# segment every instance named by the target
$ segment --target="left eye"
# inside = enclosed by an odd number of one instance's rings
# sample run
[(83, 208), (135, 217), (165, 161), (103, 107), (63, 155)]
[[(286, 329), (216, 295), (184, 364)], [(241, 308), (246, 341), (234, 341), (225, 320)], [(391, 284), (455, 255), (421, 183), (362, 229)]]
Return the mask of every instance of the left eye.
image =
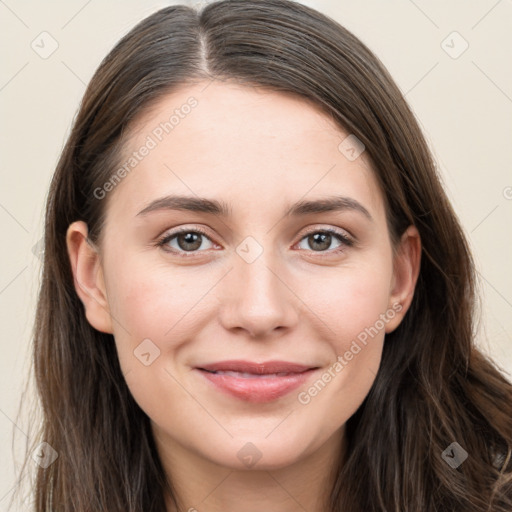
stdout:
[[(306, 250), (312, 250), (315, 252), (328, 252), (329, 249), (335, 252), (343, 249), (344, 247), (353, 245), (351, 240), (343, 234), (333, 230), (318, 230), (310, 233), (303, 237), (301, 243), (304, 239), (311, 249), (306, 248)], [(339, 245), (334, 248), (330, 247), (333, 241), (338, 241)]]

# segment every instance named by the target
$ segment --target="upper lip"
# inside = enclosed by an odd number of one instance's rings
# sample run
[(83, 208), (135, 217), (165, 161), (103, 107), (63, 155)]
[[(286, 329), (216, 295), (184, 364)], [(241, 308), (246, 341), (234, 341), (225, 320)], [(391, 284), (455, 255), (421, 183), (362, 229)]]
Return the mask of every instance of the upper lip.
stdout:
[(284, 361), (270, 361), (259, 363), (240, 360), (228, 360), (199, 366), (196, 368), (212, 372), (217, 371), (231, 371), (258, 374), (293, 373), (300, 373), (317, 367), (314, 366), (305, 365)]

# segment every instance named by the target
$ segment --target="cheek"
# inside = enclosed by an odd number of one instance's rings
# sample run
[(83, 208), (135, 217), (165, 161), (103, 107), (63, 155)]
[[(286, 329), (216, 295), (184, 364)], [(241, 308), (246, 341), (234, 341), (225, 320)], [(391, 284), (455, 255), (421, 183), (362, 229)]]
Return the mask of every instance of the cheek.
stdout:
[(394, 309), (388, 307), (391, 272), (390, 268), (383, 263), (385, 256), (378, 267), (377, 264), (348, 269), (339, 272), (328, 281), (323, 281), (323, 286), (315, 287), (315, 292), (309, 294), (308, 301), (314, 311), (329, 328), (324, 331), (331, 355), (329, 365), (321, 372), (316, 381), (299, 396), (299, 401), (310, 414), (322, 414), (321, 411), (330, 411), (324, 417), (324, 428), (327, 433), (345, 423), (355, 412), (364, 400), (373, 384), (380, 365), (386, 324), (395, 317), (396, 313)]
[(134, 262), (130, 266), (129, 261), (120, 268), (113, 269), (109, 292), (113, 298), (109, 300), (112, 315), (119, 321), (123, 328), (118, 328), (115, 333), (125, 337), (129, 331), (129, 336), (134, 342), (139, 339), (150, 338), (161, 340), (165, 337), (169, 337), (176, 327), (205, 293), (211, 285), (203, 279), (198, 283), (193, 277), (175, 269), (173, 271), (160, 265), (142, 265), (138, 262)]
[(389, 286), (390, 274), (381, 266), (380, 272), (370, 271), (355, 273), (347, 278), (345, 289), (341, 291), (340, 298), (343, 304), (337, 318), (336, 328), (341, 334), (334, 343), (337, 356), (341, 363), (346, 377), (346, 386), (354, 392), (358, 389), (369, 389), (378, 369), (382, 352), (386, 325), (394, 316), (394, 310), (389, 309)]
[(204, 327), (216, 314), (209, 292), (219, 278), (213, 271), (194, 275), (190, 268), (180, 268), (142, 263), (138, 261), (126, 259), (122, 266), (111, 268), (108, 290), (111, 312), (114, 318), (114, 335), (117, 352), (121, 367), (133, 395), (139, 404), (162, 403), (160, 399), (179, 387), (169, 373), (175, 374), (191, 341), (199, 335)]
[(366, 331), (376, 325), (378, 330), (382, 329), (381, 315), (386, 314), (389, 304), (391, 273), (391, 263), (387, 264), (382, 262), (378, 265), (371, 262), (365, 265), (341, 267), (329, 273), (318, 274), (316, 278), (307, 279), (304, 285), (296, 288), (298, 295), (305, 298), (308, 307), (314, 315), (321, 319), (324, 328), (321, 336), (328, 340), (338, 355), (349, 349), (352, 340), (358, 337), (363, 338)]
[(128, 260), (121, 268), (113, 269), (109, 283), (111, 296), (115, 298), (111, 303), (111, 313), (115, 318), (114, 335), (117, 353), (122, 371), (131, 394), (142, 410), (151, 417), (163, 421), (168, 421), (166, 408), (162, 408), (162, 404), (177, 403), (184, 404), (188, 398), (177, 383), (173, 365), (168, 362), (176, 356), (191, 336), (193, 315), (187, 315), (202, 294), (198, 290), (194, 293), (175, 275), (171, 279), (162, 268), (149, 265), (142, 266), (137, 263), (130, 265)]
[(336, 322), (336, 326), (341, 332), (338, 353), (347, 350), (347, 344), (355, 339), (362, 339), (366, 331), (376, 325), (378, 330), (382, 330), (382, 326), (379, 320), (382, 314), (385, 314), (388, 307), (389, 295), (388, 281), (380, 276), (369, 274), (357, 276), (353, 275), (349, 277), (339, 295), (340, 308), (334, 318)]

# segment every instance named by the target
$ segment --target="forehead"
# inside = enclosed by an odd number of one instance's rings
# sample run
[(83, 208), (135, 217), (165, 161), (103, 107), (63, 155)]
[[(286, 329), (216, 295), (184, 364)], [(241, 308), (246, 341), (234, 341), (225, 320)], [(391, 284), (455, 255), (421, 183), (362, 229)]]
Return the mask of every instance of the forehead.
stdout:
[[(166, 194), (183, 194), (222, 199), (227, 202), (248, 207), (253, 200), (273, 206), (283, 203), (291, 203), (303, 197), (337, 193), (347, 196), (356, 196), (375, 212), (382, 215), (383, 203), (369, 159), (364, 151), (358, 156), (360, 150), (352, 135), (343, 130), (313, 103), (295, 95), (226, 82), (213, 81), (184, 86), (161, 98), (132, 127), (120, 163), (126, 172), (112, 195), (123, 197), (121, 202), (110, 196), (117, 210), (122, 209), (124, 215), (135, 215), (149, 201)], [(347, 146), (354, 145), (357, 152), (347, 153)]]

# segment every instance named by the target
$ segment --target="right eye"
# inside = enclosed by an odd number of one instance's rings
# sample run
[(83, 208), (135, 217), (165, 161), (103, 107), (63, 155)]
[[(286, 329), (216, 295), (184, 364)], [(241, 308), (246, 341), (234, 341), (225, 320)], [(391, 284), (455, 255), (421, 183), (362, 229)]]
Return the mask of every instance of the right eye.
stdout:
[[(181, 229), (172, 233), (167, 233), (157, 242), (157, 246), (161, 247), (166, 251), (176, 253), (180, 256), (188, 257), (186, 253), (191, 253), (204, 252), (204, 240), (208, 240), (212, 246), (205, 248), (208, 249), (212, 247), (213, 243), (203, 230), (196, 228), (192, 229)], [(203, 250), (199, 251), (202, 247)]]

